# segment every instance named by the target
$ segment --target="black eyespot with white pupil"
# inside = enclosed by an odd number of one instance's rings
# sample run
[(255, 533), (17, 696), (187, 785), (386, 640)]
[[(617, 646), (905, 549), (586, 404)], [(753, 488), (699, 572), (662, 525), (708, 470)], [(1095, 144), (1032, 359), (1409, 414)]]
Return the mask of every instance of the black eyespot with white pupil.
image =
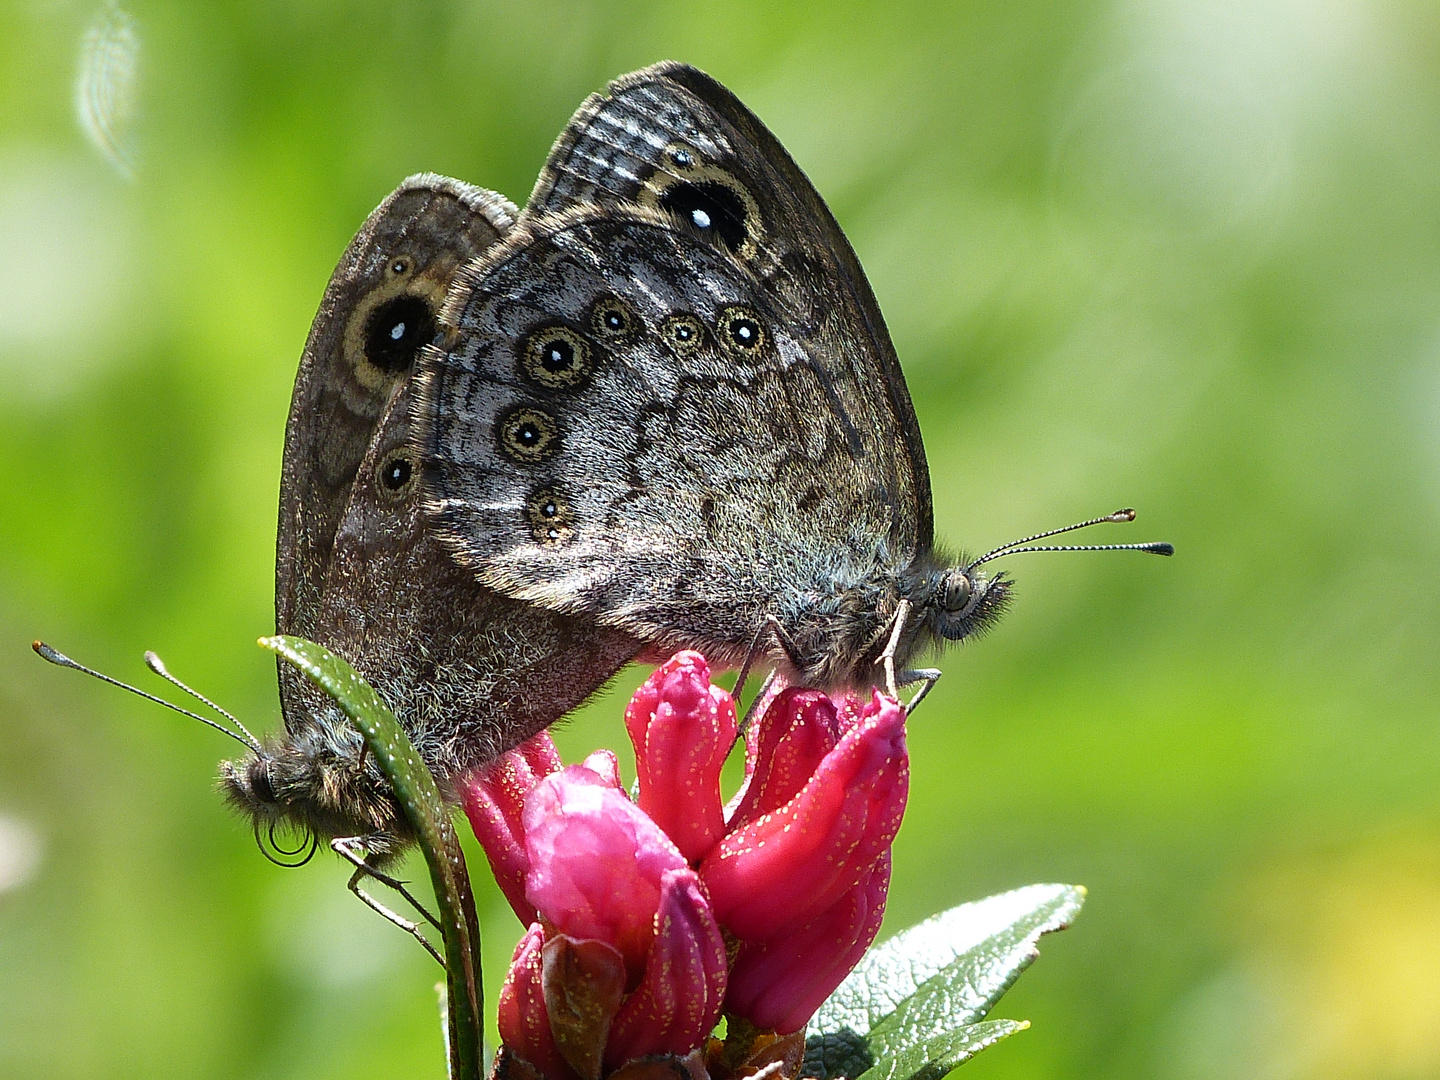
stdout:
[(556, 338), (543, 343), (540, 349), (540, 361), (545, 370), (553, 374), (568, 371), (575, 366), (575, 350), (573, 344), (562, 338)]
[(595, 303), (590, 316), (590, 326), (593, 333), (603, 340), (613, 343), (627, 343), (640, 331), (640, 320), (625, 302), (615, 297), (604, 297)]
[(388, 372), (400, 372), (410, 367), (420, 348), (435, 338), (436, 320), (428, 303), (420, 297), (405, 295), (390, 299), (379, 305), (367, 319), (364, 336), (366, 358), (374, 366)]
[(502, 451), (513, 460), (525, 463), (534, 463), (545, 459), (558, 448), (558, 431), (554, 420), (544, 412), (530, 408), (519, 408), (510, 411), (502, 418), (498, 427), (499, 440)]
[(737, 355), (747, 356), (759, 353), (766, 343), (766, 333), (757, 316), (746, 307), (732, 306), (723, 310), (718, 321), (718, 327), (722, 343), (731, 352)]
[(534, 382), (547, 388), (558, 389), (576, 386), (587, 378), (592, 368), (592, 349), (582, 334), (566, 326), (551, 326), (536, 330), (525, 340), (521, 361), (524, 373)]
[(698, 352), (704, 343), (704, 328), (697, 318), (689, 314), (676, 314), (667, 318), (661, 326), (661, 338), (673, 353), (681, 357), (688, 357)]
[(390, 494), (398, 494), (407, 489), (414, 475), (414, 470), (411, 460), (403, 453), (396, 453), (385, 459), (381, 464), (378, 471), (381, 486)]
[(666, 188), (659, 198), (660, 205), (703, 232), (712, 233), (732, 252), (738, 252), (749, 236), (746, 221), (747, 210), (745, 200), (727, 184), (717, 180), (679, 181)]
[(535, 540), (541, 543), (552, 543), (567, 539), (572, 535), (571, 523), (573, 518), (568, 501), (552, 487), (544, 487), (533, 492), (527, 503), (527, 513), (532, 534)]

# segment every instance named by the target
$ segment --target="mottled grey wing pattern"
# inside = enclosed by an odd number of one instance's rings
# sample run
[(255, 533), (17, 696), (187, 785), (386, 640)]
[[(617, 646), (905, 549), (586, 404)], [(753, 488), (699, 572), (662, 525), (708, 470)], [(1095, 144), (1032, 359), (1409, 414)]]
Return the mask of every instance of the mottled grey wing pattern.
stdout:
[[(913, 409), (878, 307), (853, 252), (817, 192), (761, 123), (724, 88), (693, 68), (667, 63), (623, 78), (586, 102), (562, 133), (515, 232), (458, 276), (444, 310), (445, 351), (426, 352), (415, 413), (429, 507), (443, 536), (487, 585), (557, 610), (583, 612), (663, 647), (697, 645), (718, 661), (739, 661), (770, 614), (796, 639), (846, 606), (891, 610), (896, 577), (928, 558), (933, 531), (927, 471)], [(606, 329), (599, 318), (612, 298), (622, 310), (622, 330)], [(547, 351), (553, 361), (584, 359), (563, 371), (544, 370)], [(755, 342), (734, 336), (753, 316)]]
[[(739, 662), (766, 615), (773, 614), (794, 630), (882, 570), (907, 565), (917, 543), (914, 492), (904, 452), (876, 409), (872, 379), (849, 360), (825, 354), (747, 265), (657, 210), (596, 207), (528, 221), (458, 278), (442, 318), (457, 328), (450, 351), (426, 350), (420, 378), (419, 445), (426, 460), (430, 510), (442, 534), (486, 585), (557, 610), (584, 613), (660, 646), (701, 646), (714, 661)], [(547, 368), (553, 350), (567, 348), (570, 364)]]
[[(315, 320), (296, 383), (286, 437), (277, 566), (277, 619), (281, 632), (304, 635), (343, 656), (381, 692), (449, 796), (457, 774), (492, 758), (554, 721), (598, 688), (641, 646), (621, 631), (588, 626), (487, 589), (438, 541), (421, 512), (409, 416), (416, 356), (435, 339), (440, 303), (458, 269), (493, 247), (513, 228), (515, 209), (501, 197), (440, 176), (424, 175), (409, 179), (372, 214), (340, 263)], [(360, 837), (371, 860), (391, 861), (413, 837), (384, 775), (333, 701), (285, 666), (280, 677), (285, 727), (245, 760), (222, 765), (222, 791), (257, 827), (288, 821), (316, 838)]]
[(919, 427), (900, 366), (875, 296), (849, 242), (817, 190), (766, 126), (728, 89), (695, 67), (667, 61), (622, 77), (583, 103), (557, 140), (527, 204), (525, 218), (592, 203), (633, 203), (665, 209), (694, 226), (697, 210), (708, 224), (697, 232), (745, 262), (817, 353), (836, 366), (850, 366), (874, 403), (855, 419), (883, 425), (883, 437), (899, 445), (908, 458), (905, 481), (894, 494), (914, 502), (916, 546), (925, 551), (933, 542), (933, 517), (929, 477)]
[[(527, 738), (577, 706), (637, 652), (640, 645), (618, 631), (590, 626), (481, 587), (433, 535), (420, 509), (409, 423), (410, 381), (396, 385), (355, 481), (335, 538), (316, 630), (319, 639), (351, 661), (391, 705), (416, 747), (441, 781), (489, 760)], [(316, 694), (312, 706), (335, 711), (334, 703)], [(337, 712), (333, 721), (342, 730), (348, 726)]]
[[(276, 568), (276, 614), (278, 631), (314, 638), (335, 534), (357, 472), (392, 390), (409, 376), (415, 352), (433, 337), (439, 308), (455, 272), (498, 240), (511, 227), (518, 212), (504, 197), (452, 179), (425, 173), (405, 180), (368, 218), (347, 249), (328, 284), (302, 355), (287, 422), (282, 470)], [(303, 682), (287, 665), (280, 664), (281, 700), (288, 716), (296, 705), (295, 694)]]

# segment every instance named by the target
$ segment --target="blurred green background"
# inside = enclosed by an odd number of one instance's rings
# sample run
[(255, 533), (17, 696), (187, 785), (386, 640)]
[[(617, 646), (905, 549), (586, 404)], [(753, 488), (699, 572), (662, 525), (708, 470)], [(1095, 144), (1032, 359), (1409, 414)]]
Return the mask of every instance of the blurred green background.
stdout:
[[(983, 1078), (1440, 1078), (1440, 596), (1440, 8), (1423, 0), (1016, 0), (1003, 3), (347, 3), (310, 0), (131, 1), (129, 24), (96, 2), (9, 0), (0, 9), (0, 956), (0, 1075), (20, 1077), (440, 1077), (433, 963), (348, 896), (333, 858), (291, 872), (269, 865), (212, 789), (222, 742), (214, 732), (38, 662), (27, 646), (40, 635), (104, 670), (146, 682), (143, 648), (256, 725), (279, 723), (272, 660), (252, 643), (272, 626), (272, 558), (283, 425), (297, 358), (325, 281), (354, 228), (403, 176), (430, 168), (524, 199), (555, 135), (582, 97), (620, 73), (668, 56), (706, 67), (765, 118), (830, 202), (867, 267), (904, 363), (932, 460), (939, 533), (971, 550), (1128, 504), (1142, 519), (1103, 540), (1172, 539), (1175, 560), (1081, 554), (1011, 562), (1019, 601), (994, 635), (945, 657), (946, 676), (912, 725), (912, 807), (897, 844), (888, 931), (965, 900), (1036, 880), (1083, 882), (1091, 901), (998, 1009), (1035, 1024), (961, 1072)], [(137, 75), (133, 120), (118, 114), (109, 152), (77, 115), (76, 84), (86, 31), (100, 17), (116, 28), (111, 70)], [(620, 702), (642, 673), (631, 671), (559, 735), (568, 756), (622, 742)], [(519, 927), (491, 888), (482, 892), (491, 998)]]

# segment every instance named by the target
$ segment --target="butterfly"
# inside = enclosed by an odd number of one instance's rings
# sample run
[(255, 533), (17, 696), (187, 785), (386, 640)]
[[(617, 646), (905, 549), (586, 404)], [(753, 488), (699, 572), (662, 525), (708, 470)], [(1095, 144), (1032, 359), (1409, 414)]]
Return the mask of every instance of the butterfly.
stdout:
[(584, 103), (558, 139), (525, 209), (509, 232), (457, 275), (440, 316), (440, 341), (421, 355), (412, 410), (426, 511), (444, 542), (482, 585), (531, 604), (631, 634), (657, 653), (693, 646), (716, 663), (740, 666), (765, 657), (792, 683), (843, 690), (932, 679), (936, 673), (905, 670), (920, 649), (977, 635), (992, 626), (1010, 598), (1010, 581), (978, 566), (1062, 529), (1020, 541), (968, 562), (946, 555), (935, 543), (930, 479), (915, 411), (882, 315), (856, 255), (820, 195), (772, 134), (730, 91), (696, 68), (668, 61), (623, 77)]
[[(518, 211), (503, 197), (452, 179), (426, 174), (407, 179), (369, 216), (340, 261), (325, 291), (299, 366), (285, 435), (277, 544), (276, 607), (278, 631), (313, 639), (344, 657), (381, 693), (445, 792), (453, 779), (519, 743), (584, 701), (640, 648), (629, 635), (507, 597), (476, 582), (438, 541), (420, 511), (410, 420), (413, 364), (435, 333), (439, 308), (455, 273), (509, 233)], [(222, 768), (220, 788), (282, 855), (293, 855), (275, 844), (275, 828), (287, 824), (310, 839), (351, 839), (380, 867), (411, 842), (410, 829), (375, 760), (367, 760), (362, 737), (331, 699), (281, 663), (279, 677), (284, 729)]]

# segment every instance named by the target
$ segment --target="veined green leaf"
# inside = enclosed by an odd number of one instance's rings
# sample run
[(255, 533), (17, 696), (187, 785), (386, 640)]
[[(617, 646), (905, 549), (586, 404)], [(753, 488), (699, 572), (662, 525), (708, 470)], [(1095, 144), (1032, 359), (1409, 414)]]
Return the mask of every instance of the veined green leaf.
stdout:
[[(1083, 903), (1084, 890), (1070, 885), (1033, 885), (951, 909), (901, 933), (869, 951), (811, 1021), (807, 1041), (805, 1074), (825, 1080), (874, 1074), (876, 1078), (890, 1076), (889, 1069), (907, 1069), (930, 1049), (944, 1056), (946, 1046), (964, 1044), (959, 1033), (980, 1021), (1037, 955), (1036, 943), (1042, 934), (1067, 927)], [(1002, 1035), (976, 1046), (957, 1062), (998, 1040)]]
[(914, 1045), (893, 1056), (884, 1058), (857, 1080), (939, 1080), (956, 1067), (984, 1049), (1029, 1026), (1027, 1021), (995, 1020), (966, 1025)]

